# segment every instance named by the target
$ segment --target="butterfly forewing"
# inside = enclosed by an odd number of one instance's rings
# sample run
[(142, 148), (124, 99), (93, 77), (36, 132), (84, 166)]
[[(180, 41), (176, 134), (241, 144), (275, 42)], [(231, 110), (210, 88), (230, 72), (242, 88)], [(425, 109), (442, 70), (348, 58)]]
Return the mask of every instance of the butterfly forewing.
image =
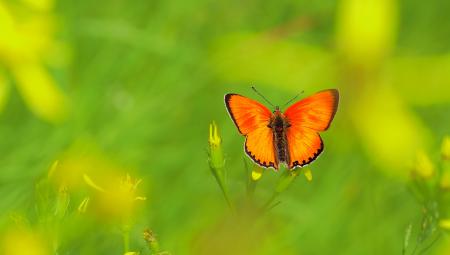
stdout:
[(335, 89), (330, 89), (319, 92), (313, 95), (299, 101), (291, 106), (286, 110), (284, 114), (290, 123), (292, 125), (296, 125), (310, 128), (317, 131), (322, 131), (327, 130), (336, 112), (338, 106), (339, 100), (339, 92)]
[(270, 110), (258, 102), (237, 94), (228, 94), (224, 96), (227, 109), (233, 121), (241, 134), (246, 136), (245, 149), (246, 153), (258, 164), (265, 167), (277, 167), (273, 144), (273, 135), (272, 130), (268, 127), (272, 114)]
[(324, 145), (318, 132), (327, 130), (336, 112), (339, 100), (339, 94), (337, 90), (332, 89), (330, 90), (324, 90), (302, 100), (289, 107), (284, 114), (290, 126), (286, 131), (286, 135), (290, 159), (287, 163), (289, 168), (300, 167), (309, 164), (317, 158), (323, 150)]

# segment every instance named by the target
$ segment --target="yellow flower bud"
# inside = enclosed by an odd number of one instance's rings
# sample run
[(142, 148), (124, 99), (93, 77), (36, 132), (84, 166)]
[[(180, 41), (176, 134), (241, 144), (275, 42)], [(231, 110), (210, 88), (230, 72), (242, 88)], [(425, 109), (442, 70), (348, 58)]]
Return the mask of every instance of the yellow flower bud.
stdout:
[(225, 161), (222, 150), (221, 143), (221, 138), (218, 131), (218, 128), (215, 122), (212, 122), (209, 127), (209, 137), (208, 141), (209, 145), (209, 163), (211, 171), (220, 187), (225, 198), (228, 204), (231, 209), (233, 208), (231, 201), (229, 198), (226, 183)]
[(307, 180), (311, 182), (313, 178), (312, 173), (310, 169), (311, 168), (304, 168), (303, 171), (302, 171), (305, 176)]
[(210, 123), (209, 132), (209, 141), (208, 139), (210, 150), (209, 149), (210, 156), (209, 161), (212, 169), (222, 169), (224, 166), (224, 159), (221, 146), (221, 138), (218, 131), (218, 128), (215, 122)]
[(255, 167), (252, 172), (251, 175), (251, 177), (253, 181), (257, 181), (261, 178), (263, 173), (263, 169), (260, 167)]

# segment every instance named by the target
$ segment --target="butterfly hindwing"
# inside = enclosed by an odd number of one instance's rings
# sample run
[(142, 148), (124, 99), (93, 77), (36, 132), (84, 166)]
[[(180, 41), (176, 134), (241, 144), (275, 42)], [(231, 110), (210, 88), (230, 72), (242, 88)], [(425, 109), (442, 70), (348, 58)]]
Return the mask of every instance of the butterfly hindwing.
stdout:
[(338, 91), (334, 89), (330, 89), (319, 92), (296, 103), (288, 108), (284, 114), (290, 126), (286, 131), (286, 136), (288, 145), (288, 149), (290, 157), (290, 162), (288, 162), (288, 167), (291, 168), (308, 164), (317, 158), (322, 151), (324, 146), (321, 138), (318, 132), (327, 130), (336, 112), (339, 100), (339, 95)]
[(264, 167), (277, 167), (276, 160), (273, 144), (273, 135), (272, 130), (268, 127), (272, 114), (270, 110), (258, 102), (237, 94), (227, 94), (225, 97), (225, 103), (228, 111), (239, 131), (242, 135), (246, 136), (245, 149), (246, 152), (255, 162)]
[(273, 134), (271, 129), (266, 127), (260, 127), (253, 131), (248, 134), (246, 138), (245, 145), (245, 151), (253, 160), (255, 162), (261, 166), (266, 167), (274, 167), (276, 170), (278, 167), (278, 165), (273, 145)]
[(286, 132), (287, 141), (288, 145), (288, 149), (291, 161), (287, 162), (289, 168), (301, 167), (306, 165), (310, 163), (316, 159), (320, 154), (323, 150), (324, 146), (321, 138), (317, 131), (311, 129), (298, 126), (291, 126)]

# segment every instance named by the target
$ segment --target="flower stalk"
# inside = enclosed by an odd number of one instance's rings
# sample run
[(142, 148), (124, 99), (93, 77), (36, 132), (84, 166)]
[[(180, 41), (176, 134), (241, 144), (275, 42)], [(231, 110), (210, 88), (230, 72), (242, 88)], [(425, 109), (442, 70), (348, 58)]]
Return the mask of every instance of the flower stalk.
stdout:
[(274, 191), (272, 195), (267, 202), (263, 205), (263, 210), (267, 210), (273, 207), (274, 205), (272, 204), (277, 197), (284, 191), (288, 188), (298, 175), (298, 170), (296, 169), (291, 170), (287, 169), (285, 169), (283, 173), (280, 177), (278, 181)]
[(218, 128), (215, 122), (212, 122), (209, 127), (209, 137), (208, 141), (209, 145), (209, 163), (211, 171), (217, 182), (230, 209), (234, 212), (234, 207), (232, 202), (229, 196), (228, 190), (226, 184), (226, 177), (225, 160), (223, 154), (221, 143), (221, 138), (218, 131)]
[(124, 250), (124, 254), (126, 254), (130, 249), (130, 239), (129, 235), (130, 231), (130, 226), (126, 224), (124, 224), (122, 230), (123, 244)]
[(283, 173), (280, 177), (274, 191), (272, 195), (267, 202), (263, 205), (263, 210), (268, 210), (272, 208), (278, 204), (278, 203), (273, 204), (274, 200), (291, 185), (296, 178), (300, 173), (303, 173), (308, 181), (312, 181), (312, 174), (310, 169), (308, 168), (296, 168), (291, 170), (289, 169), (285, 169)]
[[(247, 176), (247, 196), (251, 201), (253, 198), (254, 192), (256, 188), (257, 182), (262, 178), (263, 172), (264, 170), (260, 167), (256, 165), (255, 165), (251, 172), (249, 174), (247, 169)], [(247, 165), (245, 163), (246, 169), (247, 167)]]

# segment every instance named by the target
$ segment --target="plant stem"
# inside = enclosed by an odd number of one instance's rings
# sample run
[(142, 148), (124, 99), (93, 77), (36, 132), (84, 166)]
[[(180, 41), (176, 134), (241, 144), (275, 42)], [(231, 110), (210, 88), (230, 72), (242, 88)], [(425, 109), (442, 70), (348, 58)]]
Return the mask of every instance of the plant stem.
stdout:
[(123, 240), (124, 254), (128, 252), (130, 249), (130, 247), (129, 242), (130, 244), (129, 238), (130, 240), (129, 235), (129, 228), (128, 226), (124, 226), (122, 234)]
[(213, 171), (213, 172), (217, 182), (218, 183), (224, 197), (228, 206), (233, 213), (234, 211), (234, 207), (232, 202), (228, 194), (228, 191), (224, 182), (224, 176), (219, 176), (219, 174), (224, 173), (223, 169), (219, 169), (215, 171)]
[(280, 193), (278, 192), (274, 192), (267, 202), (266, 202), (262, 208), (263, 212), (264, 211), (268, 210), (271, 206), (272, 202), (277, 198)]

